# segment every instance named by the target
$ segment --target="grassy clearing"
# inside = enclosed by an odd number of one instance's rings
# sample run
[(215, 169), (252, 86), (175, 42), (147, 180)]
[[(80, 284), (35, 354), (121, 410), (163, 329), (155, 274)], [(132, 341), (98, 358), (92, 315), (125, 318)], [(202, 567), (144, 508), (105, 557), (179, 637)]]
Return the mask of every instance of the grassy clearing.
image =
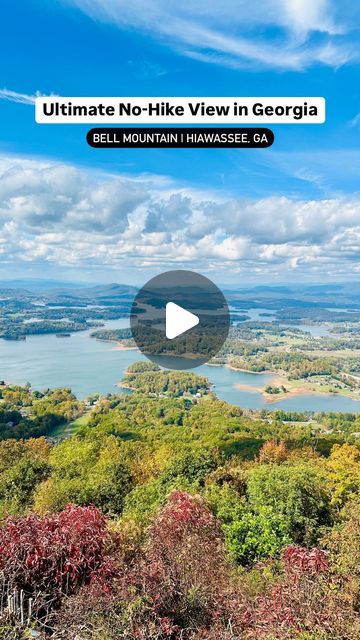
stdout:
[(67, 438), (75, 434), (82, 426), (86, 426), (89, 422), (90, 412), (88, 412), (71, 423), (64, 423), (56, 427), (49, 435), (49, 437), (57, 439)]

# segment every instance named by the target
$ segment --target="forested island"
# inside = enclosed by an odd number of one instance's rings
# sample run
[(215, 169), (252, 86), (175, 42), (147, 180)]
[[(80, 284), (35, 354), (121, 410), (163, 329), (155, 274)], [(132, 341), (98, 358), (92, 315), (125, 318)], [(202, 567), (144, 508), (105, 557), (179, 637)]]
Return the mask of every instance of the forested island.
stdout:
[[(26, 640), (30, 632), (42, 640), (63, 638), (64, 629), (69, 640), (117, 639), (186, 640), (292, 639), (297, 640), (356, 640), (359, 636), (360, 560), (360, 416), (356, 414), (311, 414), (243, 410), (216, 399), (207, 380), (193, 373), (158, 370), (158, 366), (142, 361), (129, 366), (123, 383), (132, 388), (131, 395), (94, 396), (80, 403), (68, 388), (41, 392), (2, 383), (0, 395), (0, 561), (1, 601), (0, 626), (2, 639)], [(51, 427), (63, 423), (63, 437), (52, 438)], [(76, 431), (68, 438), (65, 425), (76, 421)]]
[(22, 339), (28, 335), (35, 335), (51, 333), (62, 333), (82, 331), (102, 326), (104, 321), (128, 317), (134, 292), (133, 288), (122, 285), (114, 284), (105, 286), (93, 287), (86, 287), (75, 289), (59, 288), (44, 290), (11, 289), (0, 285), (0, 338), (10, 340)]
[(158, 396), (180, 397), (193, 396), (200, 397), (208, 392), (210, 388), (210, 383), (206, 378), (187, 371), (182, 372), (169, 370), (162, 370), (156, 365), (148, 361), (140, 361), (134, 363), (127, 368), (125, 376), (120, 386), (146, 394)]

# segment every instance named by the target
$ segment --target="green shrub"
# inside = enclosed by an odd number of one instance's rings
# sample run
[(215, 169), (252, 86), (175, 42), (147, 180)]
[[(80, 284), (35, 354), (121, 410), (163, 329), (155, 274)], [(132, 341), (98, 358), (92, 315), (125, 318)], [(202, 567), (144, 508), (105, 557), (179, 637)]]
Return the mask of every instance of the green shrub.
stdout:
[(291, 541), (284, 518), (274, 513), (271, 508), (264, 508), (257, 513), (252, 513), (248, 508), (244, 508), (242, 515), (233, 520), (230, 524), (223, 525), (226, 546), (234, 560), (239, 564), (244, 565), (248, 565), (268, 557), (279, 553), (283, 547), (290, 543)]
[(265, 508), (271, 508), (273, 512), (282, 519), (286, 526), (286, 530), (294, 542), (308, 545), (315, 544), (319, 537), (321, 527), (330, 525), (332, 521), (332, 515), (330, 505), (330, 496), (326, 476), (322, 469), (312, 462), (301, 461), (295, 464), (285, 463), (278, 465), (257, 465), (250, 471), (248, 479), (248, 494), (250, 506), (256, 513), (261, 514)]

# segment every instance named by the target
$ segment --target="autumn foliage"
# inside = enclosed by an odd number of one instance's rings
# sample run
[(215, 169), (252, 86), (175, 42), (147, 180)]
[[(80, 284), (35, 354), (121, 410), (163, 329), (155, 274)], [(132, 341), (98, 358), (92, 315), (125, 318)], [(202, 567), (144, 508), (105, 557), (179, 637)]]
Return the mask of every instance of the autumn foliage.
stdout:
[[(258, 595), (251, 596), (245, 587), (248, 576), (234, 573), (226, 554), (219, 525), (202, 498), (180, 491), (174, 491), (148, 531), (148, 537), (141, 552), (128, 563), (118, 564), (116, 574), (112, 574), (110, 591), (94, 597), (94, 591), (88, 586), (66, 603), (59, 615), (59, 628), (68, 628), (69, 638), (76, 638), (79, 628), (88, 630), (82, 633), (81, 640), (92, 638), (96, 630), (109, 640), (120, 638), (135, 640), (208, 640), (306, 639), (332, 638), (355, 640), (359, 637), (358, 619), (346, 599), (346, 585), (332, 570), (327, 552), (317, 548), (309, 549), (291, 544), (283, 550), (277, 578), (269, 581)], [(261, 570), (264, 575), (271, 569), (264, 564)]]
[(94, 507), (79, 507), (69, 504), (61, 513), (41, 518), (34, 514), (24, 517), (9, 517), (0, 529), (0, 576), (3, 598), (14, 590), (24, 591), (26, 598), (33, 598), (40, 616), (58, 604), (62, 595), (74, 593), (78, 588), (95, 580), (103, 580), (110, 568), (104, 552), (107, 534), (105, 517)]

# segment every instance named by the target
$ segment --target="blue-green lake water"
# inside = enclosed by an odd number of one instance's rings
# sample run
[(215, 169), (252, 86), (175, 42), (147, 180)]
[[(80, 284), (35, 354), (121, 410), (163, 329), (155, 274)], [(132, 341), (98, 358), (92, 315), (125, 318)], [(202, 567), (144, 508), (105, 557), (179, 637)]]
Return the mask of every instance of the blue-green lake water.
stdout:
[[(34, 389), (54, 388), (68, 386), (80, 399), (97, 392), (103, 394), (118, 392), (117, 384), (121, 379), (128, 365), (132, 362), (143, 358), (137, 350), (118, 350), (113, 343), (98, 341), (90, 337), (90, 331), (74, 333), (68, 338), (58, 338), (54, 335), (40, 335), (28, 336), (26, 341), (10, 341), (0, 340), (0, 378), (12, 383), (23, 384), (29, 381)], [(196, 373), (207, 376), (214, 386), (213, 390), (220, 398), (232, 404), (252, 409), (266, 408), (274, 410), (280, 408), (285, 410), (302, 411), (360, 412), (360, 402), (338, 395), (303, 395), (287, 399), (271, 404), (266, 403), (256, 388), (265, 386), (271, 382), (273, 376), (269, 374), (258, 374), (236, 371), (223, 367), (204, 365), (196, 369)], [(106, 322), (106, 328), (119, 328), (128, 326), (128, 319)], [(253, 386), (254, 391), (236, 389), (237, 384)]]

